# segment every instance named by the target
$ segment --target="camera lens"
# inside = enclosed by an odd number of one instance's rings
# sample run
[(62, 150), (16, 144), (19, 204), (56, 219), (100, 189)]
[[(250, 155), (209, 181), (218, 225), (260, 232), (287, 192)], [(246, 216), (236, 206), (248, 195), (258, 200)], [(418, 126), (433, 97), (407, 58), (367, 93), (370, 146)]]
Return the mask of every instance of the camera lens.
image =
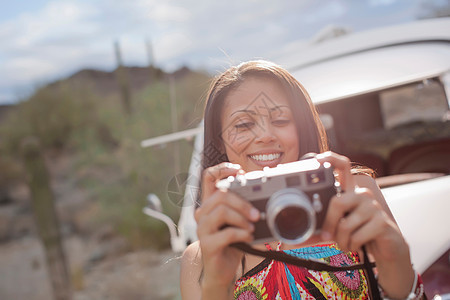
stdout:
[(307, 212), (304, 208), (295, 206), (288, 206), (278, 213), (278, 214), (275, 218), (275, 226), (280, 236), (281, 236), (285, 239), (291, 240), (295, 240), (303, 236), (307, 231), (309, 227), (309, 217)]
[(307, 195), (303, 192), (294, 188), (286, 188), (278, 191), (272, 195), (267, 203), (266, 209), (268, 226), (272, 233), (272, 235), (281, 241), (288, 244), (298, 244), (308, 239), (315, 230), (316, 222), (315, 212)]

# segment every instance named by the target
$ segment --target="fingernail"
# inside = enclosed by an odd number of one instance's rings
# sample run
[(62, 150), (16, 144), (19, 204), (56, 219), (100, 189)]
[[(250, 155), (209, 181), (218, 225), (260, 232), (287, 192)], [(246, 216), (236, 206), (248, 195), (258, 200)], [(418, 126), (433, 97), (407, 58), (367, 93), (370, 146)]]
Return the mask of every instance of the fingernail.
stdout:
[(252, 220), (257, 221), (259, 218), (259, 212), (256, 208), (252, 208), (250, 211), (250, 216)]
[(250, 223), (249, 226), (251, 232), (253, 232), (255, 228), (254, 224), (252, 223)]
[(326, 231), (322, 231), (321, 236), (323, 240), (327, 241), (331, 240), (331, 235), (330, 233)]
[(235, 169), (239, 170), (241, 167), (239, 164), (227, 163), (226, 167), (233, 169)]

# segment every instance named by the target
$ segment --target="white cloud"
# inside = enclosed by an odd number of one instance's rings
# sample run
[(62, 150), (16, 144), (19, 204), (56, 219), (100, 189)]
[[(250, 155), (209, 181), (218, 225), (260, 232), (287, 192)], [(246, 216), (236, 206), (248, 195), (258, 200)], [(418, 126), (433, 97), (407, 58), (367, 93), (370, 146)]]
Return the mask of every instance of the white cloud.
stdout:
[(12, 48), (16, 47), (20, 49), (26, 47), (33, 47), (43, 42), (50, 37), (66, 37), (75, 34), (83, 34), (92, 29), (94, 24), (86, 19), (95, 14), (95, 9), (91, 6), (86, 4), (72, 3), (67, 1), (59, 2), (51, 2), (43, 9), (33, 14), (28, 13), (20, 16), (19, 18), (2, 25), (6, 27), (9, 34), (9, 43)]
[(325, 3), (319, 2), (316, 4), (320, 7), (316, 7), (316, 9), (310, 11), (304, 16), (303, 20), (307, 23), (322, 23), (327, 24), (327, 22), (332, 22), (336, 18), (340, 17), (344, 15), (347, 9), (345, 4), (340, 1), (329, 1)]
[(2, 67), (0, 71), (0, 76), (8, 79), (1, 82), (0, 87), (10, 86), (13, 90), (22, 86), (54, 77), (79, 63), (83, 53), (83, 39), (94, 34), (98, 29), (97, 24), (91, 20), (98, 13), (94, 7), (86, 3), (65, 1), (49, 2), (42, 10), (31, 13), (26, 13), (13, 20), (0, 24), (0, 40), (2, 40), (0, 47), (1, 58), (0, 63)]
[[(150, 38), (154, 47), (154, 56), (158, 65), (169, 69), (173, 69), (183, 64), (212, 67), (223, 61), (238, 61), (258, 57), (265, 57), (280, 49), (294, 32), (297, 37), (301, 36), (300, 30), (294, 26), (298, 17), (294, 12), (306, 9), (311, 5), (308, 1), (294, 2), (253, 1), (231, 0), (227, 2), (217, 2), (190, 0), (181, 1), (137, 0), (122, 1), (108, 0), (99, 0), (91, 3), (86, 0), (51, 1), (39, 11), (22, 15), (16, 19), (0, 25), (0, 38), (3, 42), (0, 46), (0, 65), (4, 66), (0, 71), (0, 77), (9, 78), (0, 83), (0, 88), (24, 86), (37, 80), (52, 79), (83, 67), (114, 68), (115, 64), (112, 42), (119, 39), (122, 51), (123, 60), (126, 64), (143, 65), (147, 63), (147, 56), (144, 43), (146, 38)], [(5, 76), (6, 69), (11, 76)]]
[(379, 6), (385, 6), (390, 5), (396, 2), (396, 0), (369, 0), (369, 5), (374, 7)]
[(167, 22), (185, 22), (189, 20), (192, 14), (185, 8), (177, 6), (170, 5), (166, 3), (161, 2), (161, 4), (155, 7), (149, 11), (148, 15), (150, 19), (154, 21)]
[[(15, 19), (0, 24), (0, 94), (5, 94), (5, 90), (30, 85), (39, 80), (53, 79), (85, 67), (111, 69), (115, 67), (113, 40), (119, 40), (122, 48), (123, 60), (126, 64), (141, 65), (147, 64), (147, 55), (145, 49), (145, 38), (151, 39), (153, 45), (156, 62), (160, 67), (173, 69), (183, 64), (219, 69), (229, 63), (257, 57), (267, 58), (278, 57), (294, 50), (323, 26), (337, 19), (348, 18), (348, 1), (338, 0), (312, 1), (234, 0), (222, 1), (182, 0), (129, 0), (125, 1), (109, 0), (54, 0), (38, 11), (21, 15)], [(372, 5), (386, 5), (395, 0), (369, 0)]]
[(17, 82), (35, 80), (40, 77), (45, 77), (51, 75), (58, 70), (58, 67), (53, 64), (39, 59), (34, 57), (22, 57), (20, 58), (12, 59), (7, 62), (2, 66), (5, 73), (10, 74), (9, 80)]
[(193, 42), (187, 34), (180, 32), (176, 32), (169, 35), (165, 36), (158, 40), (158, 42), (155, 46), (155, 56), (159, 59), (164, 61), (168, 60), (189, 50), (194, 46)]

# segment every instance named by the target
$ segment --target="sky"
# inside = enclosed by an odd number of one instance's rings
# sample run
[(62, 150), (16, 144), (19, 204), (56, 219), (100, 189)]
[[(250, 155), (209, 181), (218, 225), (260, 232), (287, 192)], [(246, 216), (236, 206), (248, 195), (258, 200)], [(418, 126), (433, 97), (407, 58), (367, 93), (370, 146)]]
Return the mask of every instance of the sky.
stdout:
[(113, 44), (117, 40), (120, 44), (124, 64), (130, 66), (145, 66), (149, 64), (149, 57), (145, 47), (148, 41), (152, 46), (154, 64), (169, 72), (185, 66), (217, 73), (229, 66), (244, 60), (257, 58), (274, 59), (295, 49), (311, 40), (320, 30), (328, 25), (342, 26), (354, 32), (413, 21), (421, 14), (425, 2), (443, 5), (450, 2), (445, 0), (277, 0), (234, 0), (222, 1), (200, 0), (20, 0), (11, 1), (0, 0), (1, 7), (0, 12), (0, 104), (13, 103), (24, 98), (38, 87), (60, 78), (67, 77), (83, 68), (91, 68), (110, 71), (116, 67)]

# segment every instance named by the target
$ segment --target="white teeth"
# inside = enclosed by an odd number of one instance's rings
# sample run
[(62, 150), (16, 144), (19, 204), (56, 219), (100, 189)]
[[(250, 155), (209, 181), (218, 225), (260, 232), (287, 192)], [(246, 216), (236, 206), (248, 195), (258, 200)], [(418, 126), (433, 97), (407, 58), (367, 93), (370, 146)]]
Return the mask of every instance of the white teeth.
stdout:
[(281, 156), (281, 153), (273, 153), (275, 154), (271, 154), (255, 155), (250, 155), (251, 158), (256, 160), (259, 161), (271, 161), (277, 159)]

